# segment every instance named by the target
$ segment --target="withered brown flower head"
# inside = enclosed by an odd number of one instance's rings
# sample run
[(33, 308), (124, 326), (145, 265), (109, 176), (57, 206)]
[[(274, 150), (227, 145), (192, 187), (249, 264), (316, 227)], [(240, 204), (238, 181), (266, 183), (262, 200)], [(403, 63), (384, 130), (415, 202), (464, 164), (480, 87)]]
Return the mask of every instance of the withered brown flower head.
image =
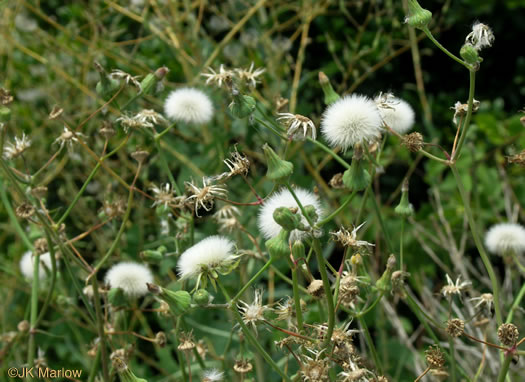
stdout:
[(458, 337), (462, 335), (464, 331), (465, 323), (463, 320), (456, 318), (447, 321), (447, 325), (446, 332), (452, 337)]
[(515, 324), (510, 323), (506, 323), (501, 325), (498, 329), (497, 334), (500, 341), (503, 345), (511, 347), (515, 345), (519, 338), (519, 333), (518, 329)]
[(413, 132), (413, 133), (406, 135), (405, 134), (402, 138), (401, 144), (406, 147), (409, 151), (413, 152), (417, 152), (423, 148), (424, 144), (423, 138), (422, 134), (421, 134), (417, 132)]
[(35, 209), (34, 208), (31, 204), (23, 202), (25, 203), (23, 203), (17, 207), (15, 212), (18, 217), (25, 219), (29, 218), (35, 213)]
[(443, 352), (440, 349), (437, 345), (434, 345), (430, 347), (425, 351), (425, 356), (427, 363), (430, 367), (434, 369), (441, 368), (445, 364), (445, 360)]

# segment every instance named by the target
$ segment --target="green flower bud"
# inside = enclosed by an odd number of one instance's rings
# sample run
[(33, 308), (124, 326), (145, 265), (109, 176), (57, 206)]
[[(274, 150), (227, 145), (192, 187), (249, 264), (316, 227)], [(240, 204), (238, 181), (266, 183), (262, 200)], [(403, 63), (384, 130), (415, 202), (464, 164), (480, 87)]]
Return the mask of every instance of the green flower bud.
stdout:
[(473, 65), (477, 65), (482, 60), (479, 56), (478, 52), (474, 47), (474, 46), (469, 43), (465, 43), (460, 50), (460, 55), (468, 64)]
[(395, 209), (395, 213), (403, 217), (408, 217), (413, 215), (414, 213), (414, 209), (408, 198), (408, 180), (405, 180), (401, 189), (402, 193), (401, 199), (399, 204), (398, 205)]
[(166, 75), (170, 71), (166, 67), (162, 67), (158, 69), (153, 73), (149, 73), (141, 82), (141, 88), (143, 94), (149, 94), (153, 92), (157, 85)]
[(162, 254), (168, 253), (167, 252), (167, 248), (163, 245), (162, 245), (158, 247), (157, 250), (159, 252)]
[(140, 257), (146, 262), (156, 264), (161, 262), (164, 258), (163, 253), (157, 250), (145, 250), (140, 253)]
[(323, 91), (324, 95), (324, 102), (327, 106), (335, 102), (340, 99), (340, 97), (334, 90), (331, 84), (329, 79), (324, 72), (319, 72), (319, 82)]
[(9, 121), (11, 117), (11, 111), (9, 108), (2, 105), (1, 107), (0, 105), (0, 123), (4, 123)]
[(233, 117), (241, 119), (250, 116), (254, 112), (256, 105), (256, 101), (253, 97), (245, 95), (240, 94), (236, 90), (237, 94), (234, 94), (232, 102), (229, 106), (231, 113)]
[(292, 248), (292, 253), (293, 257), (296, 261), (301, 258), (305, 258), (305, 247), (303, 243), (299, 240), (297, 240), (293, 243)]
[(293, 170), (293, 164), (290, 162), (281, 159), (273, 150), (268, 144), (262, 146), (267, 162), (267, 177), (271, 180), (277, 183), (280, 183), (288, 178), (292, 174)]
[(155, 294), (169, 305), (171, 312), (175, 315), (180, 315), (184, 313), (189, 310), (191, 302), (191, 295), (186, 291), (182, 290), (176, 291), (172, 291), (166, 288), (161, 287), (154, 284), (147, 283), (148, 289), (151, 293)]
[(362, 191), (369, 185), (371, 181), (371, 177), (367, 170), (364, 167), (362, 161), (362, 150), (359, 146), (355, 146), (355, 149), (350, 169), (346, 170), (343, 175), (343, 184), (347, 187), (352, 191)]
[(112, 288), (108, 293), (108, 300), (110, 304), (114, 307), (120, 307), (125, 306), (129, 303), (122, 289), (120, 288)]
[(147, 382), (147, 380), (142, 378), (138, 378), (125, 363), (122, 359), (118, 357), (114, 357), (112, 360), (112, 363), (119, 375), (121, 382)]
[(272, 259), (276, 259), (284, 257), (290, 254), (290, 250), (288, 241), (289, 231), (282, 229), (278, 235), (270, 239), (265, 242), (266, 247)]
[(432, 18), (432, 13), (427, 10), (422, 8), (419, 4), (417, 0), (408, 0), (408, 12), (407, 23), (414, 28), (423, 29), (427, 28), (427, 27), (430, 22)]
[(311, 220), (309, 221), (316, 223), (319, 217), (316, 210), (315, 206), (311, 205), (304, 206), (304, 208), (307, 217)]
[(96, 93), (103, 98), (109, 98), (120, 88), (120, 84), (118, 80), (112, 78), (108, 78), (106, 75), (101, 73), (101, 80), (96, 85)]
[(383, 274), (380, 278), (376, 283), (375, 285), (378, 290), (385, 293), (391, 290), (391, 277), (393, 272), (396, 265), (396, 261), (395, 257), (392, 253), (388, 258), (387, 262), (386, 269)]
[(301, 217), (297, 213), (293, 213), (289, 208), (285, 207), (279, 207), (274, 210), (273, 215), (274, 220), (286, 230), (291, 231), (298, 228), (301, 222)]
[(198, 289), (193, 295), (193, 299), (196, 304), (200, 306), (204, 306), (209, 304), (210, 300), (210, 296), (207, 290), (205, 289)]

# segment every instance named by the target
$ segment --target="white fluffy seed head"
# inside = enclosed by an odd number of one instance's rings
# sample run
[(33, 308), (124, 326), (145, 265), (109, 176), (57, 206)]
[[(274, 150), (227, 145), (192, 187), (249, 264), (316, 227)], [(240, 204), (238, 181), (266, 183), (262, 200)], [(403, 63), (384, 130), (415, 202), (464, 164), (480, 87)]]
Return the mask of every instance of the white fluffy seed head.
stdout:
[(510, 254), (509, 252), (512, 251), (516, 254), (520, 254), (525, 252), (525, 228), (519, 224), (513, 223), (500, 223), (491, 227), (486, 234), (485, 241), (487, 247), (490, 252), (501, 255)]
[(181, 88), (171, 92), (165, 100), (164, 108), (166, 116), (172, 120), (179, 122), (202, 124), (209, 122), (212, 118), (213, 114), (213, 105), (209, 97), (203, 91), (193, 88)]
[(106, 274), (105, 281), (112, 288), (119, 288), (123, 290), (124, 294), (130, 297), (139, 297), (144, 295), (148, 292), (147, 283), (153, 283), (153, 276), (149, 268), (141, 264), (130, 262), (122, 262), (112, 266)]
[(235, 259), (234, 250), (234, 243), (229, 239), (223, 236), (215, 235), (204, 239), (186, 250), (179, 258), (177, 266), (180, 277), (184, 279), (197, 276), (207, 269), (218, 268), (222, 265)]
[(415, 120), (415, 113), (412, 107), (405, 101), (397, 97), (393, 97), (385, 104), (381, 104), (380, 96), (375, 100), (378, 105), (379, 111), (383, 121), (394, 131), (400, 134), (404, 134), (413, 127)]
[[(292, 194), (287, 189), (283, 188), (264, 201), (264, 203), (260, 209), (258, 217), (258, 226), (263, 235), (267, 240), (278, 235), (282, 228), (273, 218), (274, 210), (280, 207), (295, 208), (299, 208)], [(323, 213), (320, 202), (316, 195), (302, 188), (294, 188), (294, 191), (304, 208), (306, 205), (313, 205), (320, 219)], [(292, 233), (295, 238), (300, 238), (302, 232), (295, 230)], [(302, 219), (302, 223), (307, 226), (309, 224), (303, 216)], [(301, 213), (299, 210), (297, 213)]]
[(374, 141), (379, 138), (382, 130), (382, 120), (375, 102), (363, 95), (350, 95), (342, 98), (329, 106), (325, 111), (322, 117), (321, 130), (325, 138), (332, 147), (340, 146), (345, 150), (357, 144)]
[[(33, 279), (34, 263), (35, 258), (32, 251), (28, 251), (24, 253), (24, 254), (20, 262), (20, 268), (22, 273), (27, 279), (31, 280)], [(45, 278), (47, 274), (45, 267), (49, 271), (52, 269), (50, 253), (46, 251), (46, 253), (40, 255), (39, 274), (39, 279)]]

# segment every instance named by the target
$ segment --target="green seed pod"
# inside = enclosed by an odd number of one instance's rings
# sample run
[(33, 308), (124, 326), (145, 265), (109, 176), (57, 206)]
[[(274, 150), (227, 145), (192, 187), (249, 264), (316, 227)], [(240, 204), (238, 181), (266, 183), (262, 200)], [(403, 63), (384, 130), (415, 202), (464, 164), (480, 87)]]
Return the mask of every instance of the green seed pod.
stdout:
[(273, 150), (267, 143), (262, 147), (265, 154), (266, 159), (267, 163), (267, 177), (271, 180), (277, 183), (280, 183), (287, 179), (293, 172), (293, 164), (290, 162), (281, 159)]
[(274, 220), (282, 227), (287, 231), (291, 231), (298, 228), (301, 222), (301, 218), (298, 214), (294, 214), (289, 208), (285, 207), (279, 207), (274, 210), (273, 215)]
[(164, 258), (163, 253), (157, 250), (145, 250), (140, 253), (140, 257), (145, 261), (149, 263), (157, 264), (161, 262)]
[(289, 255), (290, 251), (288, 241), (289, 231), (282, 229), (278, 235), (270, 239), (265, 242), (266, 247), (272, 259), (278, 259)]
[(319, 217), (316, 210), (315, 206), (311, 205), (306, 205), (308, 206), (304, 206), (304, 208), (305, 212), (308, 217), (313, 223), (317, 222), (317, 221)]
[(245, 118), (249, 116), (254, 112), (256, 105), (256, 101), (253, 97), (240, 94), (238, 94), (233, 96), (232, 102), (229, 106), (232, 116), (240, 119)]
[(378, 290), (383, 292), (385, 293), (391, 290), (391, 277), (393, 272), (396, 265), (396, 261), (395, 257), (392, 253), (389, 257), (387, 262), (386, 269), (383, 274), (380, 278), (376, 283), (375, 285)]
[(4, 123), (9, 121), (11, 117), (11, 111), (9, 108), (2, 105), (0, 107), (0, 123)]
[(120, 307), (125, 306), (129, 303), (122, 289), (120, 288), (112, 288), (108, 293), (108, 300), (110, 304), (114, 307)]
[(360, 191), (364, 190), (370, 183), (371, 177), (367, 170), (363, 166), (362, 159), (358, 159), (354, 157), (351, 164), (351, 168), (346, 170), (343, 174), (343, 184), (351, 190)]
[(330, 105), (340, 99), (340, 97), (334, 90), (331, 84), (329, 79), (324, 72), (319, 72), (319, 82), (323, 91), (324, 95), (324, 102), (327, 106)]
[(477, 65), (481, 60), (478, 54), (478, 51), (469, 43), (465, 43), (460, 50), (460, 55), (468, 64), (473, 65)]
[(193, 299), (196, 304), (200, 306), (205, 306), (209, 304), (210, 300), (210, 296), (207, 290), (205, 289), (198, 289), (193, 295)]
[(292, 253), (293, 257), (296, 261), (301, 258), (305, 258), (305, 247), (303, 243), (299, 240), (297, 240), (293, 243), (292, 248)]
[(414, 209), (408, 198), (408, 180), (405, 180), (402, 187), (402, 194), (400, 202), (396, 208), (394, 209), (395, 213), (405, 218), (414, 215)]
[(415, 28), (421, 29), (425, 29), (432, 20), (432, 13), (429, 11), (421, 7), (417, 0), (408, 0), (408, 14), (407, 21), (409, 25)]
[(191, 295), (186, 291), (181, 290), (177, 291), (172, 291), (168, 289), (160, 287), (160, 292), (158, 297), (165, 301), (169, 305), (171, 312), (175, 315), (180, 315), (184, 313), (189, 310), (191, 302)]

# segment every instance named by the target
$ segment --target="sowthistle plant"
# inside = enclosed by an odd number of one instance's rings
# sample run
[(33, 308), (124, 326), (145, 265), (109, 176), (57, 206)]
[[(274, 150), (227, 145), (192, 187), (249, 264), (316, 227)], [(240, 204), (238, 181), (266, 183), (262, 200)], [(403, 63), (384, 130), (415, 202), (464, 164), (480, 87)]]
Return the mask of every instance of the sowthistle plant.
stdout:
[[(193, 73), (195, 58), (183, 54), (181, 69), (189, 79), (182, 87), (166, 83), (169, 63), (143, 77), (95, 63), (98, 81), (88, 92), (96, 94), (98, 106), (85, 120), (76, 120), (73, 110), (55, 105), (48, 117), (58, 136), (50, 146), (56, 150), (42, 166), (25, 155), (39, 147), (37, 131), (27, 134), (11, 122), (15, 100), (8, 90), (1, 91), (0, 196), (12, 229), (20, 240), (19, 275), (9, 274), (26, 282), (18, 305), (28, 307), (12, 309), (19, 319), (15, 329), (4, 322), (0, 358), (15, 367), (50, 367), (45, 358), (54, 345), (49, 339), (72, 335), (80, 346), (78, 357), (89, 381), (120, 379), (124, 381), (163, 380), (353, 381), (424, 380), (429, 374), (441, 380), (510, 380), (513, 360), (523, 352), (519, 326), (523, 323), (525, 228), (514, 221), (492, 225), (483, 238), (480, 212), (473, 209), (461, 162), (468, 143), (473, 140), (472, 116), (481, 106), (474, 98), (476, 76), (483, 73), (481, 53), (496, 40), (490, 26), (477, 22), (466, 37), (458, 57), (438, 42), (430, 28), (434, 17), (415, 0), (408, 0), (407, 26), (421, 30), (436, 47), (469, 72), (468, 100), (455, 103), (452, 121), (457, 133), (449, 149), (412, 131), (418, 118), (410, 103), (383, 89), (374, 97), (333, 86), (328, 76), (319, 71), (319, 83), (299, 86), (309, 26), (314, 17), (325, 12), (329, 1), (301, 9), (297, 16), (305, 20), (289, 102), (280, 97), (274, 107), (258, 92), (269, 70), (253, 62), (237, 67), (217, 62), (220, 51), (243, 25), (236, 26), (207, 58), (200, 73)], [(451, 172), (462, 203), (457, 207), (470, 229), (458, 247), (436, 190), (437, 237), (421, 228), (416, 208), (408, 200), (412, 171), (400, 181), (398, 206), (387, 209), (376, 185), (392, 157), (392, 144)], [(423, 234), (421, 245), (445, 272), (440, 274), (441, 288), (430, 286), (407, 260), (406, 240)], [(95, 163), (69, 194), (52, 185), (65, 165), (76, 158)], [(326, 105), (321, 117), (296, 113), (298, 93), (319, 85)], [(111, 2), (112, 9), (142, 21), (153, 34), (167, 38), (161, 28), (147, 21), (147, 12), (140, 14)], [(327, 183), (321, 170), (331, 160), (343, 170)], [(405, 355), (389, 355), (387, 335), (396, 335)], [(483, 267), (464, 256), (468, 240), (472, 238)], [(443, 245), (450, 253), (450, 259), (439, 259), (424, 240)], [(204, 5), (188, 25), (198, 36)], [(151, 6), (162, 26), (169, 23), (154, 1)], [(265, 1), (258, 1), (245, 16), (259, 12)], [(314, 179), (298, 179), (304, 165)], [(86, 132), (85, 127), (97, 121), (97, 134)], [(232, 131), (253, 131), (247, 140)], [(19, 17), (17, 23), (27, 30), (34, 28)], [(209, 27), (221, 29), (221, 20), (216, 19)], [(459, 356), (468, 349), (473, 360)], [(398, 311), (410, 309), (410, 320)], [(168, 41), (181, 44), (174, 33)], [(55, 193), (68, 204), (59, 205)], [(508, 163), (521, 163), (515, 155)], [(192, 152), (201, 143), (206, 149)], [(194, 6), (185, 2), (186, 13)]]

